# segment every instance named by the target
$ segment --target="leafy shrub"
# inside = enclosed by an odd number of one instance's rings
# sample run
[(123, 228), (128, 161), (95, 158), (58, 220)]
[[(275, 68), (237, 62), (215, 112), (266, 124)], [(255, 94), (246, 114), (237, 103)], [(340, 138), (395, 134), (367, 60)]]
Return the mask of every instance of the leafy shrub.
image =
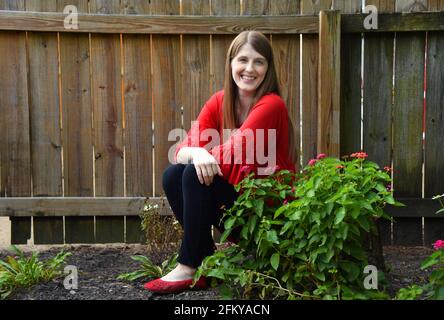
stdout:
[(16, 256), (8, 256), (5, 261), (0, 260), (0, 299), (4, 299), (12, 293), (16, 288), (23, 287), (30, 287), (41, 282), (47, 282), (61, 275), (62, 273), (61, 267), (67, 257), (71, 255), (71, 253), (65, 252), (63, 250), (53, 258), (43, 262), (38, 260), (38, 253), (34, 252), (29, 258), (25, 257), (24, 253), (15, 246), (11, 246), (11, 250)]
[(341, 160), (320, 155), (311, 161), (301, 174), (296, 174), (283, 170), (263, 179), (255, 179), (253, 172), (235, 187), (242, 193), (232, 207), (226, 211), (223, 219), (225, 230), (221, 238), (222, 242), (235, 230), (240, 233), (240, 240), (237, 244), (206, 258), (197, 272), (195, 278), (205, 275), (212, 278), (212, 284), (216, 285), (218, 280), (223, 280), (225, 284), (221, 286), (221, 293), (228, 298), (235, 296), (243, 298), (332, 299), (353, 299), (388, 298), (384, 293), (365, 289), (363, 271), (368, 262), (367, 254), (363, 246), (364, 236), (370, 232), (376, 232), (375, 218), (389, 218), (383, 211), (385, 204), (402, 205), (394, 200), (390, 184), (389, 167), (381, 171), (377, 164), (365, 160), (366, 153), (357, 153), (348, 158)]
[(141, 225), (147, 240), (148, 247), (153, 251), (163, 253), (168, 256), (177, 251), (180, 245), (180, 242), (182, 238), (183, 232), (180, 225), (174, 216), (161, 215), (159, 208), (157, 205), (146, 204), (141, 215), (142, 220)]

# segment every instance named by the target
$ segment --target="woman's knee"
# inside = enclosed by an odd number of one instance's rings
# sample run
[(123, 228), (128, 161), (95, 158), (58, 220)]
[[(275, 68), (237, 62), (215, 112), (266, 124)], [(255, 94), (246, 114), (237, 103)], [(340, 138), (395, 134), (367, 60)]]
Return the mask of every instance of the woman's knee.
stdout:
[(184, 169), (182, 176), (182, 182), (185, 186), (186, 185), (200, 184), (197, 174), (194, 164), (188, 164)]
[(172, 187), (177, 186), (181, 184), (182, 175), (185, 168), (185, 165), (181, 164), (175, 164), (167, 167), (163, 173), (162, 180), (162, 185), (164, 190), (166, 191), (170, 189)]

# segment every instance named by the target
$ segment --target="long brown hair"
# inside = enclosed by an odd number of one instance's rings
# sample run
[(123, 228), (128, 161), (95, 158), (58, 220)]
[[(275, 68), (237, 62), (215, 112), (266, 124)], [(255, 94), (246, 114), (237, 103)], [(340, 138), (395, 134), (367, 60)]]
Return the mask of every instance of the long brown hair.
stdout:
[[(273, 50), (269, 41), (266, 36), (257, 31), (242, 31), (232, 42), (228, 50), (225, 64), (224, 87), (223, 112), (223, 129), (236, 129), (237, 118), (235, 110), (235, 104), (238, 97), (238, 91), (237, 86), (232, 77), (231, 63), (233, 59), (239, 52), (244, 44), (249, 44), (268, 61), (268, 68), (264, 80), (257, 89), (254, 97), (252, 106), (263, 96), (269, 93), (274, 93), (280, 96), (280, 90), (274, 60)], [(292, 162), (296, 164), (298, 155), (293, 121), (289, 113), (288, 119), (289, 149), (289, 156)]]

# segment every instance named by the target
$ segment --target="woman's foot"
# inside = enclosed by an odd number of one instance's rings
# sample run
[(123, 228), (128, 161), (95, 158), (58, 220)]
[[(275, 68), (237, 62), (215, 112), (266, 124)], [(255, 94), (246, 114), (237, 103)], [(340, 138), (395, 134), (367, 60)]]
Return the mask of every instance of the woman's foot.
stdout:
[[(171, 293), (178, 293), (190, 289), (193, 284), (193, 279), (196, 269), (190, 267), (182, 264), (178, 264), (178, 266), (164, 277), (151, 281), (145, 284), (144, 288), (153, 292), (154, 293), (164, 294)], [(194, 285), (194, 289), (206, 289), (206, 279), (202, 276)]]
[(176, 267), (176, 268), (163, 277), (162, 276), (161, 280), (166, 281), (179, 281), (193, 279), (196, 269), (193, 268), (186, 265), (182, 264), (179, 263)]

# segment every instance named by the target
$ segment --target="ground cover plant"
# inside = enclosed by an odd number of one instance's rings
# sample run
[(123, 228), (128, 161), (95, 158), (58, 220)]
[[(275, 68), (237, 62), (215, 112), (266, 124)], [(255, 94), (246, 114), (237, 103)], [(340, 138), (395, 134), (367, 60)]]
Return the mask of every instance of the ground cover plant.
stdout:
[(6, 261), (0, 260), (0, 299), (4, 299), (10, 295), (15, 289), (22, 287), (29, 288), (32, 286), (41, 282), (47, 282), (62, 275), (62, 267), (70, 253), (62, 251), (58, 253), (55, 257), (44, 261), (40, 261), (37, 252), (32, 253), (28, 258), (22, 251), (15, 246), (11, 246), (12, 253), (16, 256), (7, 256)]

